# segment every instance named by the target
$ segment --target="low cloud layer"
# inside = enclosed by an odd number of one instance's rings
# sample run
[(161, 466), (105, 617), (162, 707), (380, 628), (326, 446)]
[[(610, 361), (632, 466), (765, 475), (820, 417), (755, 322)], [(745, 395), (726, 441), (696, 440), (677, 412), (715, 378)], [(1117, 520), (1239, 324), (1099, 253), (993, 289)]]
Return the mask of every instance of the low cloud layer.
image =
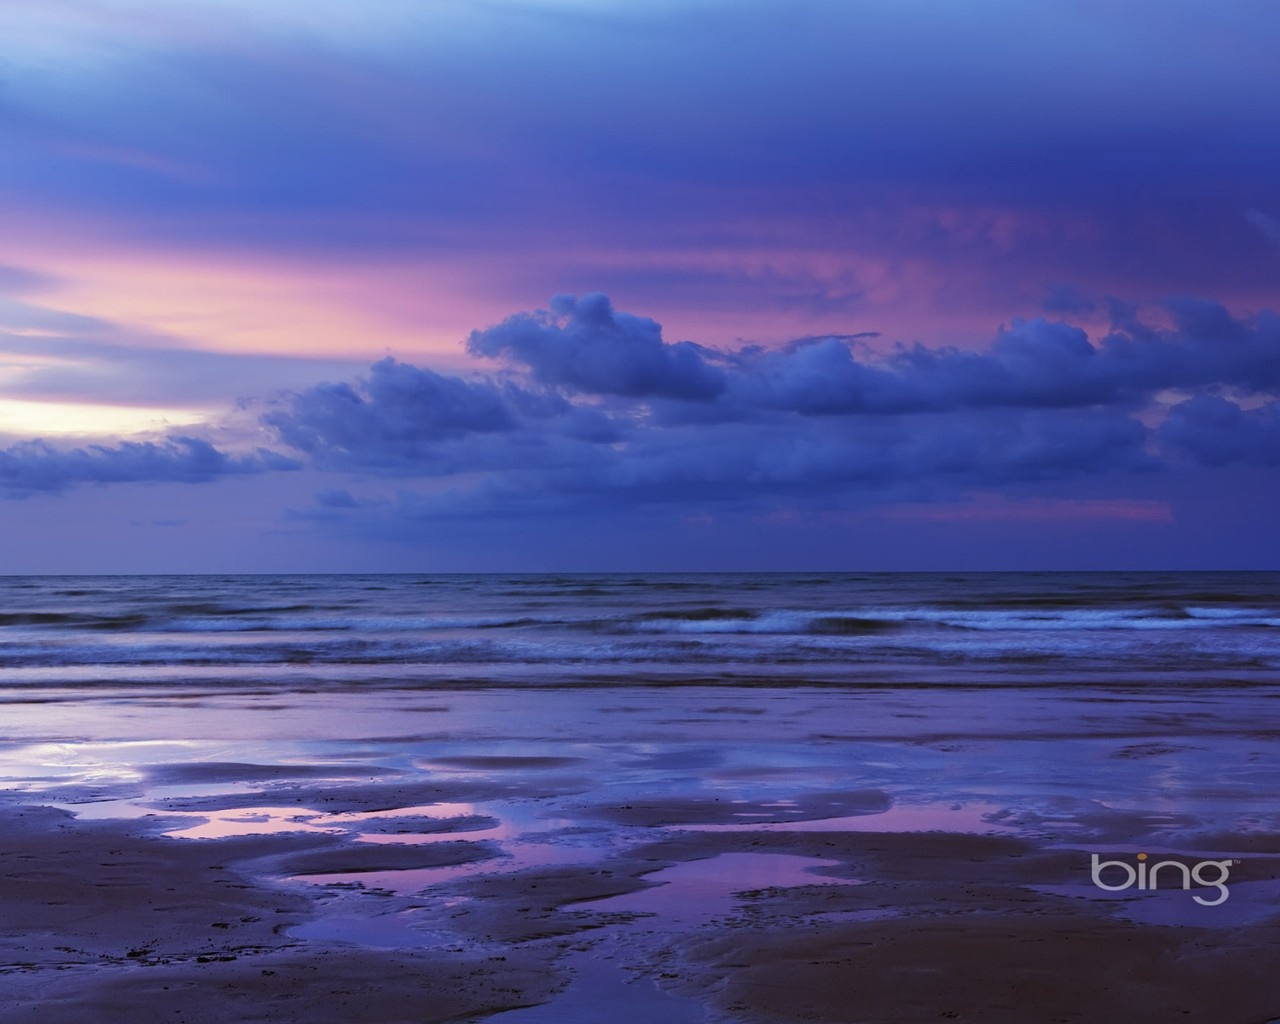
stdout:
[(537, 512), (726, 502), (761, 505), (784, 498), (823, 502), (937, 498), (973, 489), (1166, 471), (1177, 466), (1271, 465), (1280, 460), (1280, 317), (1268, 312), (1241, 319), (1215, 303), (1187, 300), (1169, 303), (1164, 327), (1146, 324), (1116, 302), (1113, 328), (1096, 341), (1072, 324), (1042, 319), (1014, 323), (981, 352), (901, 346), (877, 354), (855, 335), (807, 338), (780, 349), (721, 350), (664, 338), (656, 321), (616, 310), (604, 295), (557, 296), (547, 310), (518, 314), (470, 336), (466, 349), (491, 367), (489, 376), (449, 376), (386, 359), (359, 382), (319, 385), (295, 395), (263, 420), (283, 442), (323, 468), (432, 480), (425, 492), (365, 500), (343, 490), (325, 495), (315, 514), (330, 519), (372, 505), (416, 517)]
[(57, 448), (42, 440), (27, 441), (0, 450), (0, 495), (11, 498), (27, 497), (40, 493), (59, 492), (81, 485), (137, 482), (158, 483), (202, 483), (226, 476), (299, 468), (297, 461), (274, 452), (262, 451), (241, 455), (232, 455), (219, 450), (206, 440), (180, 436), (163, 442), (125, 442), (115, 446), (93, 445), (68, 449)]
[(354, 478), (322, 493), (302, 516), (337, 521), (369, 515), (413, 520), (538, 514), (596, 514), (658, 506), (678, 510), (720, 506), (765, 512), (784, 503), (821, 509), (853, 504), (950, 501), (969, 493), (1032, 489), (1057, 482), (1149, 479), (1181, 468), (1266, 467), (1280, 465), (1280, 318), (1269, 312), (1239, 318), (1215, 303), (1187, 300), (1169, 303), (1156, 327), (1113, 301), (1113, 326), (1097, 340), (1070, 323), (1041, 319), (1013, 323), (980, 352), (898, 345), (878, 352), (865, 335), (806, 337), (781, 348), (720, 349), (664, 338), (656, 321), (616, 310), (604, 295), (555, 297), (547, 310), (518, 314), (470, 335), (466, 347), (483, 372), (449, 375), (386, 357), (357, 380), (322, 383), (271, 401), (257, 423), (271, 447), (238, 454), (192, 436), (67, 448), (36, 439), (0, 450), (0, 493), (11, 498), (115, 482), (201, 482), (225, 476), (305, 467)]

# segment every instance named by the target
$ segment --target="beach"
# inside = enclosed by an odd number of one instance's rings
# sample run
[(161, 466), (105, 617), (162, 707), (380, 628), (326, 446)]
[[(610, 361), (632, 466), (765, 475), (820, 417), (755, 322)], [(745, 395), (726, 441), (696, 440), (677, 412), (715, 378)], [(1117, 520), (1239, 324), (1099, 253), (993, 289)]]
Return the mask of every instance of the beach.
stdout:
[[(1276, 704), (1280, 675), (1275, 574), (1067, 574), (955, 578), (803, 575), (784, 577), (532, 577), (12, 578), (0, 665), (3, 704), (0, 994), (4, 1021), (584, 1021), (641, 1022), (1188, 1021), (1258, 1024), (1280, 1017), (1280, 823)], [(1131, 868), (1168, 861), (1156, 885), (1121, 886)]]

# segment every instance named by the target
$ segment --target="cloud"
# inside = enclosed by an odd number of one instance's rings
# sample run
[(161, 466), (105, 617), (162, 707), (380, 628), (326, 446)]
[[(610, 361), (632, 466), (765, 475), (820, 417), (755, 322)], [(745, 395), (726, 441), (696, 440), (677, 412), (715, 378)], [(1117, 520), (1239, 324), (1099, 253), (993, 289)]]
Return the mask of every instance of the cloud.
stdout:
[(125, 442), (115, 446), (94, 445), (60, 450), (42, 440), (25, 441), (0, 450), (0, 494), (8, 498), (24, 498), (38, 493), (59, 492), (81, 485), (137, 482), (160, 483), (164, 482), (203, 483), (227, 476), (301, 468), (296, 460), (265, 450), (235, 456), (219, 450), (206, 440), (179, 435), (163, 442)]
[(1269, 312), (1238, 318), (1216, 303), (1184, 299), (1168, 304), (1169, 323), (1157, 328), (1130, 314), (1097, 341), (1072, 324), (1035, 319), (1001, 329), (983, 352), (898, 345), (876, 353), (861, 334), (805, 337), (781, 348), (724, 350), (665, 340), (656, 320), (616, 310), (604, 295), (556, 297), (548, 310), (517, 314), (469, 338), (468, 352), (503, 362), (491, 375), (450, 375), (385, 357), (355, 380), (322, 383), (269, 401), (258, 423), (290, 457), (262, 449), (239, 455), (195, 438), (59, 449), (39, 440), (0, 451), (0, 488), (10, 496), (122, 481), (194, 481), (301, 466), (413, 481), (394, 499), (338, 481), (301, 514), (323, 520), (506, 516), (718, 504), (762, 509), (781, 499), (813, 504), (933, 501), (969, 491), (1158, 472), (1187, 462), (1205, 466), (1280, 464), (1280, 318)]
[(812, 414), (857, 413), (895, 413), (970, 408), (1060, 408), (1143, 404), (1166, 388), (1196, 389), (1225, 384), (1252, 393), (1280, 388), (1280, 318), (1268, 310), (1251, 319), (1235, 318), (1218, 303), (1184, 299), (1168, 303), (1176, 326), (1160, 331), (1132, 321), (1093, 344), (1084, 330), (1068, 324), (1037, 319), (1017, 322), (1000, 333), (985, 353), (971, 353), (954, 349), (898, 348), (877, 365), (859, 359), (851, 347), (832, 339), (780, 352), (758, 353), (736, 386), (750, 402)]
[(1172, 452), (1206, 466), (1219, 467), (1236, 464), (1263, 466), (1280, 466), (1280, 402), (1272, 401), (1255, 408), (1245, 409), (1236, 403), (1215, 395), (1199, 395), (1175, 405), (1158, 431), (1159, 440)]
[[(608, 5), (588, 16), (567, 17), (552, 5), (470, 4), (465, 11), (396, 3), (369, 4), (356, 25), (340, 4), (317, 2), (265, 17), (246, 5), (204, 0), (164, 13), (136, 0), (118, 6), (146, 11), (145, 17), (77, 17), (74, 30), (55, 14), (41, 32), (36, 4), (0, 20), (18, 55), (9, 92), (17, 121), (46, 149), (35, 155), (15, 146), (15, 165), (36, 186), (84, 197), (75, 162), (95, 153), (140, 154), (124, 163), (103, 198), (161, 209), (180, 197), (214, 211), (228, 196), (269, 211), (323, 200), (348, 208), (441, 209), (465, 220), (486, 192), (492, 204), (519, 202), (523, 189), (497, 187), (538, 179), (591, 206), (635, 207), (637, 220), (655, 215), (653, 202), (618, 203), (619, 171), (651, 201), (670, 180), (707, 185), (679, 214), (738, 185), (781, 187), (774, 204), (797, 203), (788, 188), (847, 179), (850, 194), (869, 183), (938, 181), (999, 194), (1016, 189), (1078, 195), (1098, 188), (1105, 172), (1123, 183), (1182, 184), (1196, 144), (1215, 144), (1214, 163), (1266, 185), (1277, 104), (1269, 99), (1270, 69), (1259, 43), (1280, 20), (1271, 6), (1251, 1), (1249, 17), (1205, 31), (1193, 10), (1161, 10), (1162, 30), (1183, 48), (1177, 76), (1146, 49), (1151, 5), (1130, 4), (1084, 17), (1074, 10), (987, 3), (950, 11), (916, 3), (886, 5), (810, 4), (804, 18), (784, 17), (769, 3), (707, 4)], [(216, 171), (217, 189), (198, 176), (180, 193), (158, 188), (189, 164)], [(1222, 130), (1244, 111), (1252, 131), (1235, 135)], [(847, 60), (849, 39), (858, 39), (859, 60)], [(836, 94), (858, 102), (821, 102)]]
[[(322, 465), (432, 481), (426, 490), (366, 501), (345, 490), (323, 493), (312, 513), (319, 518), (504, 516), (719, 502), (756, 507), (784, 497), (820, 504), (843, 501), (929, 500), (974, 489), (1155, 472), (1187, 460), (1209, 465), (1268, 461), (1280, 447), (1272, 404), (1248, 411), (1216, 394), (1267, 395), (1280, 389), (1280, 318), (1269, 312), (1239, 319), (1218, 304), (1186, 299), (1169, 303), (1170, 327), (1154, 328), (1129, 315), (1095, 344), (1081, 327), (1036, 318), (1002, 329), (984, 352), (900, 346), (877, 354), (857, 335), (810, 336), (775, 351), (754, 346), (728, 351), (665, 341), (655, 320), (616, 311), (604, 295), (556, 298), (548, 311), (518, 314), (469, 338), (469, 353), (508, 360), (500, 379), (449, 377), (387, 359), (375, 365), (366, 381), (321, 385), (297, 395), (263, 419), (282, 441)], [(1143, 412), (1161, 413), (1169, 388), (1191, 393), (1154, 433), (1141, 421)]]
[(349, 519), (370, 530), (395, 533), (397, 522), (513, 520), (582, 515), (628, 516), (654, 509), (684, 509), (716, 506), (763, 511), (786, 499), (817, 509), (947, 497), (966, 490), (1103, 476), (1109, 472), (1146, 472), (1157, 466), (1144, 449), (1145, 431), (1140, 422), (1121, 416), (1057, 415), (1023, 411), (970, 419), (953, 415), (927, 416), (910, 423), (882, 417), (860, 429), (834, 429), (811, 419), (794, 419), (784, 429), (777, 423), (695, 425), (638, 433), (623, 447), (601, 446), (543, 463), (490, 467), (488, 472), (451, 472), (423, 487), (401, 489), (392, 497), (359, 498), (348, 492), (318, 494), (315, 508), (297, 515), (328, 523)]
[(281, 439), (293, 447), (311, 454), (326, 449), (344, 453), (385, 454), (389, 457), (413, 457), (426, 445), (467, 433), (486, 433), (513, 429), (515, 421), (508, 403), (497, 388), (488, 384), (475, 384), (387, 359), (375, 363), (361, 393), (347, 383), (321, 384), (293, 397), (290, 413), (268, 413), (263, 420), (280, 431)]
[(508, 468), (526, 464), (551, 465), (560, 459), (562, 449), (613, 443), (620, 438), (619, 425), (604, 412), (589, 406), (575, 406), (557, 393), (526, 388), (513, 383), (448, 376), (387, 358), (372, 365), (369, 376), (354, 383), (323, 383), (290, 396), (261, 419), (284, 443), (326, 467), (382, 470), (391, 473), (442, 475), (487, 468)]
[(484, 331), (473, 331), (467, 342), (467, 351), (474, 356), (507, 357), (528, 368), (536, 381), (580, 392), (637, 398), (656, 397), (696, 400), (712, 399), (725, 390), (724, 372), (710, 363), (710, 351), (691, 342), (664, 343), (659, 323), (651, 319), (615, 311), (606, 295), (596, 293), (583, 296), (558, 295), (552, 299), (549, 310), (517, 314)]
[(1132, 312), (1095, 345), (1081, 327), (1040, 318), (1015, 321), (983, 352), (901, 345), (884, 355), (867, 354), (857, 343), (864, 335), (831, 335), (805, 338), (774, 351), (753, 345), (735, 352), (718, 351), (688, 342), (667, 343), (656, 321), (615, 311), (605, 296), (557, 296), (550, 311), (516, 314), (489, 330), (473, 332), (466, 347), (472, 355), (510, 358), (538, 383), (573, 394), (656, 400), (667, 420), (709, 418), (704, 414), (672, 409), (670, 402), (717, 406), (716, 416), (753, 416), (764, 410), (790, 411), (804, 415), (899, 414), (981, 408), (1064, 408), (1143, 403), (1163, 389), (1227, 385), (1251, 391), (1280, 387), (1280, 318), (1268, 311), (1249, 319), (1236, 318), (1218, 302), (1179, 298), (1167, 304), (1174, 328), (1159, 330), (1140, 323)]
[[(1240, 210), (1273, 207), (1280, 159), (1280, 103), (1272, 100), (1270, 54), (1258, 51), (1277, 12), (1252, 1), (1250, 17), (1204, 30), (1190, 7), (1160, 14), (1161, 32), (1181, 47), (1178, 76), (1147, 47), (1146, 4), (1082, 15), (1070, 5), (974, 5), (921, 14), (921, 5), (808, 3), (804, 18), (783, 18), (770, 3), (610, 5), (571, 17), (544, 4), (363, 5), (358, 25), (339, 3), (290, 4), (268, 16), (243, 3), (197, 0), (160, 11), (139, 0), (110, 4), (117, 18), (77, 3), (0, 5), (0, 47), (10, 59), (0, 116), (9, 128), (0, 185), (16, 263), (29, 237), (63, 273), (83, 275), (94, 249), (168, 260), (181, 251), (264, 269), (283, 257), (306, 266), (412, 266), (484, 301), (508, 303), (531, 288), (607, 292), (725, 325), (726, 336), (770, 337), (898, 319), (904, 338), (936, 338), (948, 314), (996, 318), (1034, 310), (1045, 282), (1068, 280), (1149, 297), (1195, 288), (1250, 302), (1275, 284)], [(388, 305), (411, 306), (416, 287), (386, 284)]]

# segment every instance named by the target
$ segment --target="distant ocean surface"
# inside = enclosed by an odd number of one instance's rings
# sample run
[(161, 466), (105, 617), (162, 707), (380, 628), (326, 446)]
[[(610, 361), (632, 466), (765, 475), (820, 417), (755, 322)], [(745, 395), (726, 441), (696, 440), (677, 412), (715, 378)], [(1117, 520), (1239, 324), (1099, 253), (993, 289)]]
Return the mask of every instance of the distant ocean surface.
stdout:
[(1147, 679), (1191, 685), (1273, 683), (1280, 679), (1280, 573), (1201, 573), (358, 575), (0, 577), (0, 688), (111, 686), (404, 687), (726, 685), (1027, 685), (1135, 683)]

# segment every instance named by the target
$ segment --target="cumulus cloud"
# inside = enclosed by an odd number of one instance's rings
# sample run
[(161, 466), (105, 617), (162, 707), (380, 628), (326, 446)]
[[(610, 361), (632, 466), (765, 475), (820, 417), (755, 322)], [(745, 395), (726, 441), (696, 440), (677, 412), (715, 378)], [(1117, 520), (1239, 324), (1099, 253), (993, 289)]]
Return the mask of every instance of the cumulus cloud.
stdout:
[(861, 336), (841, 335), (805, 338), (777, 351), (751, 347), (730, 354), (687, 342), (667, 343), (655, 321), (615, 311), (605, 296), (558, 296), (548, 311), (516, 314), (489, 330), (472, 332), (467, 348), (475, 356), (504, 357), (527, 369), (534, 382), (568, 393), (713, 405), (740, 414), (769, 409), (810, 415), (895, 414), (991, 407), (1061, 408), (1140, 403), (1166, 388), (1196, 389), (1219, 384), (1255, 391), (1280, 387), (1280, 317), (1266, 311), (1249, 320), (1235, 318), (1219, 303), (1189, 299), (1174, 300), (1167, 305), (1175, 327), (1162, 331), (1143, 325), (1131, 314), (1095, 345), (1082, 328), (1037, 317), (1001, 330), (987, 352), (900, 346), (881, 357), (867, 357), (857, 346)]
[(850, 345), (837, 338), (822, 339), (776, 352), (754, 352), (733, 384), (734, 393), (746, 403), (814, 415), (918, 413), (1001, 406), (1027, 408), (1083, 406), (1115, 402), (1122, 385), (1080, 328), (1038, 319), (1002, 331), (986, 354), (950, 349), (931, 349), (921, 346), (901, 347), (877, 362), (862, 359)]
[(294, 396), (289, 410), (265, 414), (264, 422), (277, 429), (284, 443), (309, 454), (328, 452), (385, 459), (414, 458), (435, 442), (470, 433), (488, 433), (512, 430), (516, 422), (508, 396), (491, 384), (469, 382), (387, 359), (374, 364), (360, 391), (348, 383), (323, 383)]
[[(262, 449), (237, 455), (194, 437), (64, 449), (36, 440), (0, 450), (0, 492), (9, 497), (124, 481), (191, 481), (301, 466), (428, 481), (427, 493), (377, 507), (413, 517), (588, 510), (697, 502), (757, 504), (784, 497), (822, 503), (843, 498), (903, 500), (904, 496), (1158, 471), (1184, 462), (1205, 466), (1280, 464), (1280, 318), (1268, 311), (1242, 319), (1214, 303), (1186, 300), (1169, 303), (1169, 324), (1154, 328), (1130, 314), (1097, 341), (1071, 324), (1037, 319), (1003, 328), (983, 352), (899, 345), (877, 354), (860, 334), (809, 337), (772, 351), (753, 345), (729, 352), (664, 339), (656, 321), (615, 310), (605, 296), (558, 297), (547, 311), (519, 314), (469, 338), (469, 352), (505, 363), (492, 375), (448, 375), (386, 357), (356, 380), (322, 383), (274, 401), (260, 422), (292, 457)], [(360, 493), (338, 486), (317, 495), (314, 514), (331, 519), (366, 514), (372, 506)]]
[(1160, 331), (1135, 323), (1114, 330), (1094, 345), (1082, 328), (1037, 318), (1001, 331), (986, 353), (972, 353), (953, 349), (899, 348), (878, 364), (859, 359), (851, 347), (834, 338), (785, 351), (758, 354), (731, 386), (750, 402), (812, 414), (897, 413), (985, 407), (1060, 408), (1142, 404), (1166, 388), (1196, 389), (1225, 384), (1252, 393), (1280, 388), (1280, 317), (1266, 311), (1249, 320), (1236, 319), (1218, 303), (1181, 300), (1168, 304), (1175, 328)]
[(711, 351), (686, 340), (672, 344), (663, 341), (660, 324), (651, 319), (615, 311), (606, 295), (596, 293), (577, 298), (567, 295), (553, 297), (549, 310), (517, 314), (486, 330), (471, 332), (466, 350), (475, 356), (506, 357), (528, 368), (535, 381), (580, 392), (624, 396), (635, 398), (658, 397), (709, 401), (725, 390), (725, 374), (710, 362)]
[(545, 466), (558, 460), (552, 449), (609, 444), (620, 438), (619, 426), (607, 413), (589, 406), (576, 406), (553, 391), (528, 389), (513, 383), (448, 376), (387, 358), (373, 365), (368, 376), (354, 383), (323, 383), (291, 396), (283, 405), (262, 416), (263, 423), (275, 431), (281, 441), (321, 466), (442, 475), (481, 468), (515, 467), (531, 461)]
[[(507, 360), (501, 378), (463, 379), (384, 359), (356, 384), (324, 384), (303, 392), (265, 418), (282, 441), (321, 464), (434, 480), (428, 494), (375, 501), (376, 509), (415, 518), (724, 501), (747, 503), (785, 496), (822, 501), (845, 495), (929, 493), (1159, 470), (1182, 460), (1208, 465), (1271, 461), (1280, 447), (1274, 403), (1248, 410), (1218, 393), (1264, 397), (1280, 389), (1280, 319), (1270, 312), (1239, 319), (1216, 303), (1182, 300), (1168, 304), (1171, 326), (1152, 328), (1131, 312), (1095, 343), (1081, 327), (1037, 318), (1002, 329), (984, 352), (899, 346), (877, 355), (855, 334), (805, 338), (774, 351), (752, 346), (731, 352), (665, 341), (656, 321), (617, 311), (599, 295), (554, 300), (550, 310), (516, 315), (469, 338), (471, 354)], [(316, 515), (329, 518), (374, 508), (345, 490), (319, 495)], [(1189, 394), (1154, 432), (1143, 423), (1143, 412), (1161, 412), (1169, 388)]]
[(0, 451), (0, 493), (7, 497), (27, 497), (38, 493), (59, 492), (79, 485), (136, 482), (207, 482), (224, 476), (300, 468), (297, 461), (273, 452), (261, 450), (248, 454), (232, 455), (218, 449), (206, 440), (178, 435), (164, 442), (125, 442), (115, 446), (93, 445), (68, 449), (57, 448), (42, 439), (22, 442)]
[(1235, 464), (1270, 466), (1280, 465), (1280, 402), (1273, 401), (1247, 410), (1234, 402), (1214, 395), (1198, 395), (1173, 407), (1158, 432), (1161, 440), (1170, 451), (1207, 466), (1223, 466)]

